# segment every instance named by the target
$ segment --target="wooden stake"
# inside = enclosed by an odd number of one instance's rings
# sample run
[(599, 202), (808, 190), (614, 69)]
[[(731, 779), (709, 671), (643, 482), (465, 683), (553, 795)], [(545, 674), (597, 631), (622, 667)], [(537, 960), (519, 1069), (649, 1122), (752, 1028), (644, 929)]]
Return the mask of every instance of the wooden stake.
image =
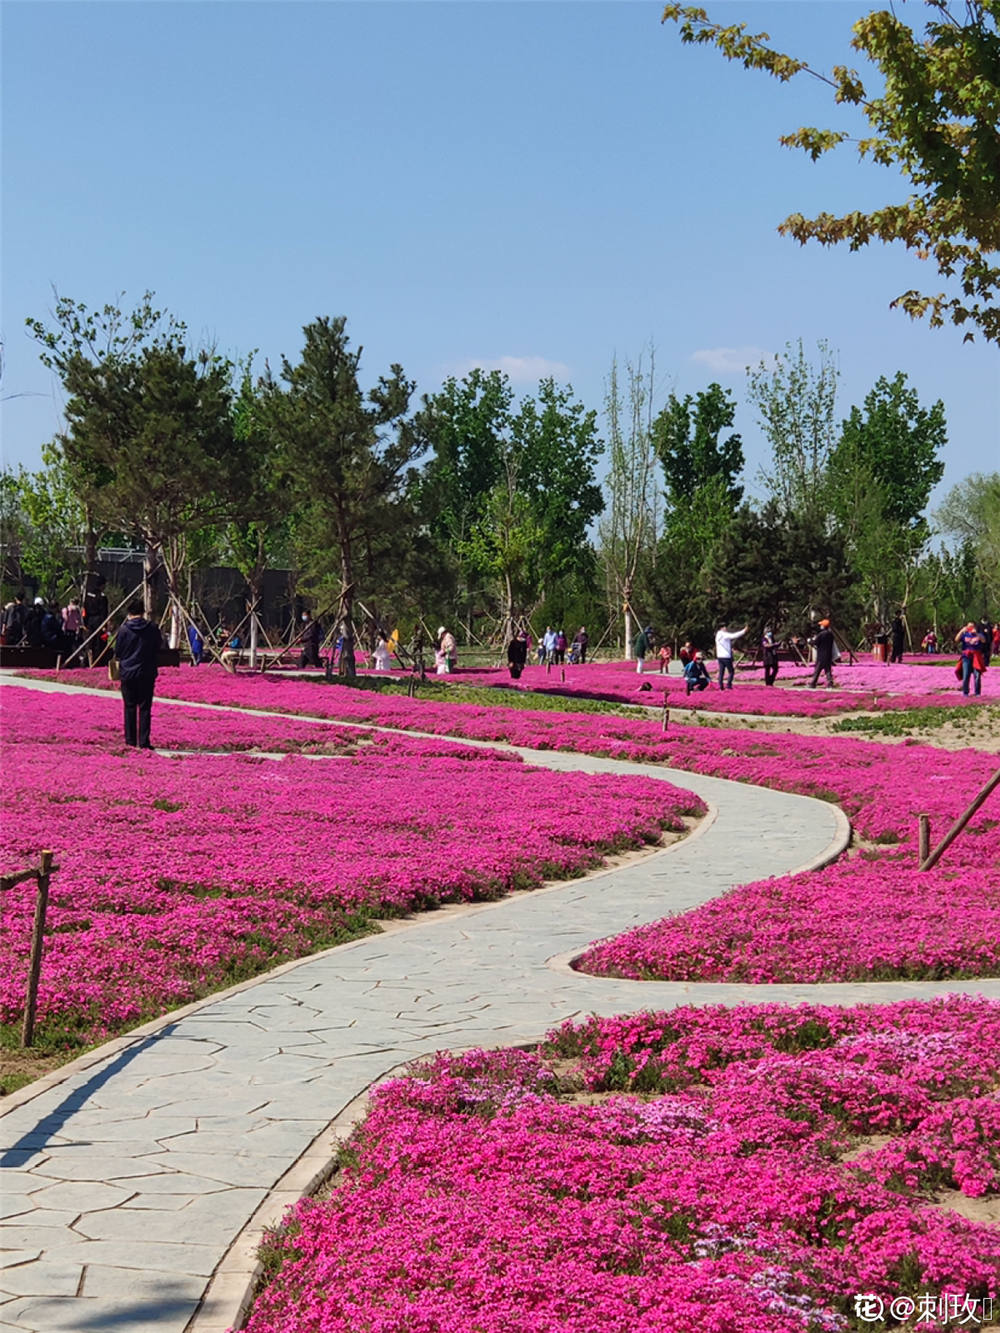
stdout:
[(662, 721), (662, 728), (663, 732), (667, 732), (669, 725), (669, 710), (665, 697), (664, 699)]
[(918, 864), (922, 866), (930, 854), (930, 818), (928, 814), (922, 812), (918, 817), (919, 824), (918, 843)]
[(1000, 767), (986, 784), (972, 802), (955, 823), (935, 850), (929, 854), (919, 867), (921, 871), (929, 870), (935, 865), (944, 852), (961, 832), (992, 792), (1000, 783)]
[(37, 873), (37, 897), (30, 956), (25, 1010), (22, 1031), (22, 1045), (27, 1048), (31, 1046), (33, 1042), (37, 996), (42, 956), (44, 931), (53, 854), (50, 850), (42, 850), (40, 869)]

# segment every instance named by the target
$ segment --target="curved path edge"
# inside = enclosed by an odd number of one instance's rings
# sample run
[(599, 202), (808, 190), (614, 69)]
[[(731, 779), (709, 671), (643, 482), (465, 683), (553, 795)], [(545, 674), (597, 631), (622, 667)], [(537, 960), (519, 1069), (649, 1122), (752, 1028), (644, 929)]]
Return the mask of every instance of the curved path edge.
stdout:
[(551, 959), (577, 953), (591, 941), (699, 904), (738, 884), (828, 861), (846, 846), (850, 828), (839, 809), (815, 800), (676, 770), (554, 752), (521, 751), (527, 761), (557, 770), (642, 774), (692, 790), (719, 809), (717, 817), (695, 835), (626, 865), (491, 903), (444, 909), (293, 963), (156, 1021), (83, 1058), (2, 1114), (12, 1141), (5, 1153), (7, 1275), (0, 1301), (0, 1333), (220, 1333), (237, 1319), (253, 1280), (252, 1252), (265, 1219), (271, 1221), (329, 1170), (331, 1147), (361, 1115), (365, 1091), (400, 1065), (438, 1050), (531, 1043), (565, 1019), (695, 1003), (880, 1001), (961, 991), (1000, 994), (1000, 983), (888, 983), (766, 987), (622, 981), (556, 971)]

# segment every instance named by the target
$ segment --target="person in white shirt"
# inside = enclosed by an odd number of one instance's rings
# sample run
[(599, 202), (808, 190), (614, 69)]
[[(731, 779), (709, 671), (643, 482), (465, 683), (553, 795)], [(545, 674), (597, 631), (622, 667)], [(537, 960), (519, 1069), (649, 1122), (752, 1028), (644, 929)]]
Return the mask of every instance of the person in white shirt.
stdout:
[(733, 642), (747, 633), (748, 625), (735, 632), (724, 625), (717, 632), (715, 638), (716, 657), (718, 664), (719, 688), (723, 691), (726, 687), (726, 678), (728, 673), (729, 689), (733, 688), (734, 673), (733, 654)]
[(383, 671), (389, 670), (391, 665), (390, 652), (387, 641), (384, 636), (380, 636), (377, 641), (373, 653), (373, 658), (375, 670)]

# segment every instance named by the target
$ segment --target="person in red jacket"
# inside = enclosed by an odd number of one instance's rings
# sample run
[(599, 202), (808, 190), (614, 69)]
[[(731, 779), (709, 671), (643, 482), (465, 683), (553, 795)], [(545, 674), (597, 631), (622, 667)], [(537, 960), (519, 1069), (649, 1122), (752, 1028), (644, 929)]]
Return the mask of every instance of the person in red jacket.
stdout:
[(969, 622), (955, 637), (955, 642), (959, 645), (961, 656), (957, 672), (960, 676), (962, 693), (968, 697), (970, 680), (974, 683), (974, 694), (978, 697), (981, 693), (982, 672), (986, 669), (985, 650), (985, 638), (973, 621)]

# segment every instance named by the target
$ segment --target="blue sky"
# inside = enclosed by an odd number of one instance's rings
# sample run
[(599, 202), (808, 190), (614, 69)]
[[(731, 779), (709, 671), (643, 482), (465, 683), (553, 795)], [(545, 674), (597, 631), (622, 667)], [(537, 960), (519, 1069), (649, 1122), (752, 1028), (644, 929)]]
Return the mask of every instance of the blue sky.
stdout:
[[(5, 464), (39, 466), (41, 445), (60, 428), (60, 395), (23, 328), (25, 316), (47, 316), (53, 289), (94, 306), (124, 294), (129, 305), (147, 288), (199, 338), (232, 355), (298, 356), (301, 326), (319, 315), (345, 314), (370, 379), (397, 360), (425, 393), (474, 364), (505, 367), (521, 391), (548, 372), (600, 409), (611, 358), (634, 359), (653, 341), (661, 394), (694, 392), (716, 379), (737, 395), (750, 481), (767, 454), (745, 394), (743, 366), (802, 337), (809, 352), (825, 338), (839, 354), (842, 416), (881, 375), (904, 371), (925, 405), (943, 398), (950, 427), (942, 492), (970, 472), (1000, 467), (1000, 400), (996, 351), (888, 310), (889, 299), (912, 286), (939, 290), (933, 272), (901, 251), (801, 248), (775, 228), (788, 213), (866, 208), (904, 196), (901, 181), (841, 150), (816, 164), (777, 143), (778, 136), (804, 123), (841, 126), (826, 88), (803, 76), (787, 85), (728, 64), (709, 50), (682, 47), (673, 25), (660, 26), (661, 4), (627, 0), (313, 3), (211, 0), (100, 3), (5, 0), (3, 7), (3, 439)], [(769, 31), (776, 44), (823, 67), (850, 61), (849, 25), (871, 6), (850, 0), (704, 1), (711, 15)], [(901, 11), (922, 19), (923, 6), (912, 0)]]

